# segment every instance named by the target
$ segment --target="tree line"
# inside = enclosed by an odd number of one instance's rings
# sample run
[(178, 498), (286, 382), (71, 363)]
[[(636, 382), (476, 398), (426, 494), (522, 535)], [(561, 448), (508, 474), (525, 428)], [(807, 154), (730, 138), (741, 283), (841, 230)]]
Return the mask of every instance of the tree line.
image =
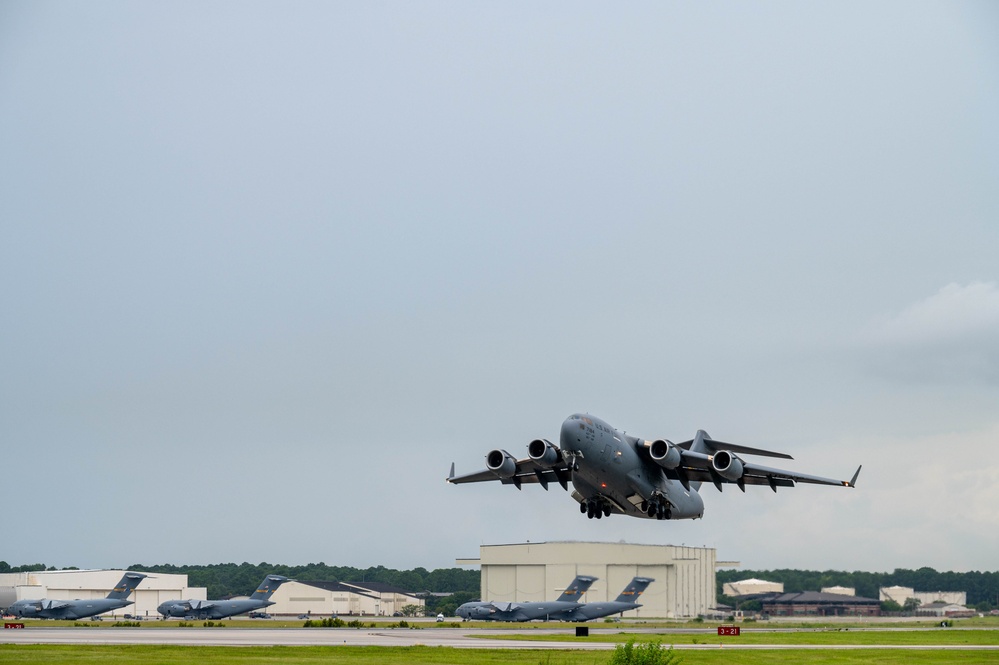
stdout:
[[(410, 570), (395, 570), (379, 566), (362, 569), (346, 566), (331, 566), (321, 562), (295, 566), (265, 563), (253, 564), (245, 562), (240, 564), (224, 563), (203, 565), (133, 564), (128, 569), (154, 573), (187, 574), (189, 587), (207, 587), (208, 598), (217, 598), (252, 594), (266, 574), (277, 574), (304, 581), (347, 582), (377, 582), (390, 585), (412, 593), (428, 592), (443, 593), (466, 592), (479, 595), (480, 571), (455, 568), (428, 570), (421, 567)], [(0, 573), (32, 572), (58, 569), (44, 564), (10, 565), (5, 561), (0, 561)], [(67, 567), (62, 570), (78, 569), (75, 567)]]
[(855, 588), (857, 596), (878, 599), (880, 587), (900, 586), (909, 587), (920, 592), (953, 591), (966, 592), (968, 606), (984, 612), (999, 607), (999, 571), (991, 572), (972, 571), (963, 573), (950, 571), (940, 572), (928, 567), (913, 569), (896, 569), (892, 572), (838, 571), (817, 571), (786, 569), (756, 571), (729, 569), (717, 571), (718, 598), (722, 598), (722, 588), (725, 583), (754, 578), (783, 583), (785, 592), (794, 593), (819, 590), (824, 587), (841, 586)]
[[(245, 562), (201, 565), (135, 564), (128, 567), (134, 570), (188, 575), (189, 586), (206, 587), (209, 599), (251, 594), (266, 574), (277, 574), (304, 581), (351, 582), (377, 582), (397, 587), (412, 593), (451, 593), (453, 600), (465, 600), (479, 597), (480, 571), (456, 568), (428, 570), (421, 567), (409, 570), (397, 570), (378, 566), (365, 569), (346, 566), (331, 566), (322, 562), (296, 566), (266, 563), (252, 564)], [(999, 608), (999, 572), (939, 572), (932, 568), (924, 567), (917, 569), (896, 569), (892, 572), (838, 571), (816, 571), (789, 569), (765, 570), (725, 569), (716, 572), (718, 600), (722, 603), (722, 588), (725, 583), (750, 578), (757, 578), (783, 583), (785, 592), (817, 591), (824, 587), (837, 586), (854, 587), (858, 596), (878, 599), (880, 587), (897, 586), (910, 587), (917, 591), (966, 591), (968, 605), (982, 611)], [(15, 566), (0, 560), (0, 573), (57, 570), (40, 563)], [(430, 597), (427, 605), (434, 608), (439, 602)]]
[(421, 567), (410, 570), (396, 570), (379, 566), (362, 569), (346, 566), (331, 566), (321, 562), (295, 566), (265, 563), (253, 564), (245, 562), (240, 564), (228, 563), (202, 565), (134, 564), (129, 568), (155, 573), (187, 574), (189, 586), (206, 587), (209, 598), (223, 598), (236, 595), (250, 595), (267, 574), (276, 574), (303, 581), (346, 582), (376, 582), (390, 585), (412, 593), (430, 592), (435, 593), (469, 592), (479, 594), (480, 571), (455, 568), (428, 570)]

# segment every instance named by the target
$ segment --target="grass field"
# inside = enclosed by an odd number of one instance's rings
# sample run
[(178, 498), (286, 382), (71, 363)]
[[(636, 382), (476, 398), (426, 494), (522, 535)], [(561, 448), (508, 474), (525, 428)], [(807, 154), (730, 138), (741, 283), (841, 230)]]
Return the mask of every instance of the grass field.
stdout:
[[(491, 639), (500, 639), (542, 641), (578, 641), (623, 643), (633, 638), (639, 641), (661, 640), (664, 644), (687, 645), (717, 645), (721, 646), (738, 644), (757, 645), (835, 645), (890, 646), (924, 646), (941, 645), (946, 646), (999, 645), (999, 630), (960, 630), (937, 628), (924, 630), (861, 630), (837, 629), (782, 632), (760, 631), (743, 631), (739, 637), (722, 637), (712, 634), (669, 633), (660, 635), (625, 633), (593, 635), (583, 638), (549, 634), (519, 634), (482, 636)], [(995, 661), (999, 664), (999, 652)]]
[[(56, 665), (176, 665), (201, 662), (217, 665), (312, 665), (334, 662), (339, 665), (605, 665), (610, 659), (610, 651), (472, 650), (442, 647), (233, 647), (0, 645), (0, 661), (5, 665), (46, 663)], [(679, 650), (684, 665), (768, 665), (775, 662), (811, 664), (823, 663), (847, 665), (940, 665), (948, 663), (967, 665), (994, 665), (999, 659), (995, 651), (895, 650), (862, 649), (854, 650), (765, 650), (741, 651), (719, 648), (711, 650)]]

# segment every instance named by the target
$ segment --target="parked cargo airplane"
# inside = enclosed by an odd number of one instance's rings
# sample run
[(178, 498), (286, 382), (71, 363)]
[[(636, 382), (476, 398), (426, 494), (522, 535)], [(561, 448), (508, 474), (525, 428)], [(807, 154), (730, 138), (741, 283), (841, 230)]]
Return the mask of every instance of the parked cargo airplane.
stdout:
[(577, 576), (555, 601), (515, 602), (476, 601), (465, 603), (457, 608), (456, 615), (466, 620), (483, 620), (517, 622), (529, 621), (535, 619), (546, 619), (558, 613), (572, 610), (581, 606), (581, 598), (597, 578), (588, 576)]
[(268, 599), (280, 585), (290, 579), (286, 577), (277, 575), (267, 575), (249, 599), (235, 600), (170, 600), (160, 604), (156, 610), (165, 618), (175, 617), (203, 619), (219, 619), (244, 613), (263, 608), (275, 604)]
[(646, 588), (656, 580), (646, 577), (634, 577), (617, 598), (612, 601), (605, 601), (587, 602), (573, 609), (567, 610), (551, 615), (550, 619), (565, 621), (583, 622), (636, 609), (642, 605), (637, 601)]
[(6, 609), (7, 613), (21, 618), (81, 619), (128, 606), (134, 603), (127, 598), (146, 575), (134, 572), (127, 572), (106, 598), (78, 600), (26, 599), (18, 601)]
[(457, 484), (498, 480), (519, 488), (526, 483), (537, 483), (547, 490), (550, 483), (557, 482), (567, 491), (570, 480), (573, 486), (572, 498), (579, 502), (580, 512), (597, 519), (616, 513), (637, 517), (659, 519), (696, 519), (704, 517), (704, 506), (699, 491), (702, 482), (711, 482), (720, 492), (724, 484), (736, 484), (744, 493), (746, 485), (769, 485), (775, 493), (778, 487), (793, 487), (798, 483), (854, 487), (860, 472), (860, 466), (850, 481), (824, 478), (767, 467), (746, 461), (739, 455), (755, 455), (787, 459), (794, 459), (789, 455), (712, 440), (705, 431), (699, 430), (692, 440), (675, 444), (665, 439), (645, 440), (625, 434), (596, 417), (574, 413), (562, 423), (558, 447), (545, 439), (535, 439), (528, 444), (528, 457), (519, 460), (503, 449), (492, 450), (486, 456), (486, 470), (455, 477), (453, 462), (447, 482)]

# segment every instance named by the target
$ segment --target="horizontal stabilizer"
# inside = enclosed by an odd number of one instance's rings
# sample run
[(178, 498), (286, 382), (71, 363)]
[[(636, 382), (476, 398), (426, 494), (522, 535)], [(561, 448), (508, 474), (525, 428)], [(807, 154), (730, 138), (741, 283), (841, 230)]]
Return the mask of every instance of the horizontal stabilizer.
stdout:
[[(719, 451), (724, 450), (739, 454), (753, 455), (784, 459), (794, 459), (791, 455), (784, 453), (777, 452), (735, 444), (710, 439), (705, 432), (702, 441), (707, 450), (712, 454)], [(692, 445), (696, 439), (676, 444), (679, 448), (690, 450)]]

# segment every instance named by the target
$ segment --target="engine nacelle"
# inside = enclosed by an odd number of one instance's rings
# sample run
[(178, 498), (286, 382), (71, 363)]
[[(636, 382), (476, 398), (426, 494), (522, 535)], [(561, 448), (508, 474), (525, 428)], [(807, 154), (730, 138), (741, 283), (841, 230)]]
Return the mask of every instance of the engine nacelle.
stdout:
[(736, 456), (731, 452), (722, 450), (715, 453), (712, 459), (712, 465), (715, 471), (722, 477), (731, 481), (737, 481), (741, 479), (743, 475), (744, 469), (741, 459)]
[(538, 464), (545, 467), (553, 467), (561, 461), (561, 452), (555, 445), (546, 440), (541, 439), (537, 439), (530, 442), (528, 449), (529, 457)]
[(676, 468), (680, 465), (682, 458), (680, 451), (672, 443), (667, 440), (660, 439), (652, 442), (649, 449), (650, 456), (656, 463), (664, 468), (671, 470)]
[(486, 467), (500, 478), (509, 478), (515, 475), (516, 471), (516, 459), (511, 454), (504, 450), (498, 449), (489, 452), (486, 457)]
[(486, 619), (496, 612), (493, 608), (486, 606), (479, 606), (471, 609), (469, 613), (472, 618)]

